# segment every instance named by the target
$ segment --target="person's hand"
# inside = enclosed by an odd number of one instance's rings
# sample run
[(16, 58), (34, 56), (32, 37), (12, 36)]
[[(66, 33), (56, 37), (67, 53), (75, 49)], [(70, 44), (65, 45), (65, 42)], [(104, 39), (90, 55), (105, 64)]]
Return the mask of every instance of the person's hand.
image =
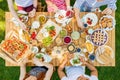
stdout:
[(84, 29), (84, 27), (81, 19), (77, 19), (77, 23), (78, 27), (81, 27), (79, 28)]
[(22, 21), (18, 21), (20, 26), (23, 30), (26, 30), (26, 26)]
[(53, 7), (54, 8), (54, 12), (57, 12), (59, 10), (57, 6), (53, 4), (52, 8)]
[(34, 57), (33, 59), (33, 63), (40, 62), (40, 60), (38, 58)]
[(36, 9), (33, 9), (33, 10), (29, 12), (28, 16), (30, 17), (34, 17), (36, 12)]
[(73, 11), (71, 6), (67, 6), (67, 11), (72, 11), (74, 14), (74, 11)]
[(67, 52), (66, 54), (65, 52), (64, 58), (64, 62), (66, 62), (73, 58), (74, 57), (73, 54), (71, 54)]
[(21, 66), (25, 66), (28, 61), (28, 58), (24, 58), (19, 64)]
[(111, 15), (112, 13), (112, 9), (108, 8), (107, 8), (103, 10), (102, 13), (103, 14)]
[(85, 57), (81, 56), (79, 57), (80, 61), (84, 64), (82, 65), (86, 65)]

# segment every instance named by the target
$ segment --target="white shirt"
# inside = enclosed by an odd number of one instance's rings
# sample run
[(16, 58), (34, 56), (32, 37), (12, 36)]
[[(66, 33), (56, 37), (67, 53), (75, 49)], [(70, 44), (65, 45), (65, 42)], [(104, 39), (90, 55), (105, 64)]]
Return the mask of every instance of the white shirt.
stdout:
[(98, 78), (96, 76), (92, 75), (91, 76), (85, 75), (85, 73), (83, 72), (85, 72), (83, 67), (79, 66), (71, 66), (73, 67), (66, 68), (66, 73), (67, 77), (64, 77), (60, 80), (78, 80), (76, 79), (82, 75), (85, 76), (85, 77), (90, 79), (91, 80), (98, 80)]
[[(107, 7), (112, 9), (115, 10), (116, 10), (117, 6), (116, 8), (116, 1), (118, 0), (105, 0), (98, 2), (95, 0), (76, 0), (74, 6), (74, 8), (77, 8), (81, 10), (79, 11), (86, 12), (90, 12), (90, 9), (98, 8), (104, 5), (107, 5)], [(84, 7), (85, 9), (86, 10), (83, 9)]]
[(16, 5), (19, 6), (23, 7), (27, 7), (33, 4), (33, 0), (15, 0)]

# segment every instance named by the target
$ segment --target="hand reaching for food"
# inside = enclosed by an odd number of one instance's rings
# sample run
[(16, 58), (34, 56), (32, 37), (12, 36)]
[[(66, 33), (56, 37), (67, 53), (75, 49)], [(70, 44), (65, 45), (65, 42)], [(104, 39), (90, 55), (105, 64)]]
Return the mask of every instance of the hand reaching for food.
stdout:
[(112, 13), (112, 9), (108, 8), (107, 8), (103, 10), (102, 13), (103, 14), (111, 15)]
[(86, 64), (85, 57), (81, 56), (79, 58), (80, 60), (83, 64), (84, 66)]
[(27, 62), (28, 64), (28, 61), (29, 63), (28, 58), (24, 58), (19, 64), (21, 66), (25, 65), (23, 66), (25, 66)]
[(24, 30), (26, 30), (26, 25), (21, 21), (19, 21), (19, 23), (20, 27)]
[(30, 11), (28, 16), (30, 17), (34, 17), (36, 12), (36, 9), (32, 9), (34, 10)]

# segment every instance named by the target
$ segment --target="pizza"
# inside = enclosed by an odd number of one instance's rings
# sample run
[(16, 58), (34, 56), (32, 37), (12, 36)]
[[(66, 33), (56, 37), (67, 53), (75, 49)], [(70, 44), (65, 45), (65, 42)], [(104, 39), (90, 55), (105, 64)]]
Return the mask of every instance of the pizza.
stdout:
[(1, 48), (8, 56), (12, 58), (16, 61), (18, 62), (19, 61), (23, 58), (26, 54), (25, 54), (28, 48), (28, 46), (24, 43), (20, 41), (20, 40), (13, 36), (11, 39), (8, 39), (2, 42), (1, 44)]

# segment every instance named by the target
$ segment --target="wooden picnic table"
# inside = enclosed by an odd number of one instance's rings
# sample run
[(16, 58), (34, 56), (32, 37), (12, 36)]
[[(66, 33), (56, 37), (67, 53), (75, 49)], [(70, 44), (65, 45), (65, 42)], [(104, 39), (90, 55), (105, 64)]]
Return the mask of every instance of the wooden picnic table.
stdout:
[[(108, 42), (105, 44), (109, 46), (113, 49), (114, 54), (114, 58), (112, 59), (110, 64), (101, 64), (95, 60), (94, 62), (88, 61), (91, 62), (93, 65), (98, 66), (115, 66), (115, 29), (114, 29), (110, 31), (107, 31), (109, 38), (108, 37)], [(5, 34), (9, 33), (11, 30), (17, 31), (15, 32), (18, 33), (17, 30), (18, 32), (20, 28), (18, 27), (16, 27), (14, 23), (10, 21), (12, 17), (13, 16), (9, 13), (11, 12), (6, 12), (5, 16), (6, 20), (6, 25)], [(41, 15), (52, 16), (50, 17), (54, 16), (54, 13), (42, 12), (37, 12), (35, 17), (33, 18), (29, 18), (29, 19), (26, 25), (30, 26), (32, 22), (38, 20), (38, 16)], [(71, 27), (73, 31), (73, 27), (74, 29), (75, 30), (80, 31), (80, 29), (77, 25), (77, 23), (75, 17), (73, 17), (71, 21), (67, 26), (66, 24), (66, 28), (64, 27), (62, 28), (66, 29), (67, 27)], [(73, 40), (74, 44), (77, 46), (83, 45), (85, 42), (85, 41), (84, 37), (85, 38), (83, 35), (84, 38), (82, 38), (83, 39), (84, 39), (83, 41), (81, 41), (81, 38), (81, 36), (79, 40)], [(53, 59), (51, 63), (55, 66), (58, 66), (60, 64), (60, 60), (56, 58), (54, 60)], [(57, 45), (58, 47), (59, 45), (58, 46), (54, 41), (52, 45), (51, 44), (49, 48), (48, 49), (47, 47), (48, 51), (52, 49), (53, 47)], [(18, 66), (15, 64), (13, 64), (7, 61), (5, 63), (6, 66)], [(94, 13), (98, 16), (98, 20), (104, 15), (99, 12)], [(87, 12), (81, 12), (80, 15), (81, 19), (86, 13), (87, 15)], [(53, 18), (50, 19), (56, 23), (55, 19)], [(63, 44), (62, 47), (67, 47), (67, 46)], [(115, 16), (115, 13), (113, 13), (112, 16)], [(84, 30), (83, 34), (86, 34)], [(29, 65), (32, 65), (32, 63), (29, 63)], [(60, 24), (57, 25), (61, 26)], [(69, 36), (71, 35), (69, 34), (68, 34)], [(5, 38), (7, 38), (6, 35)], [(70, 65), (70, 63), (67, 64)], [(98, 23), (97, 24), (98, 26)], [(2, 54), (2, 51), (1, 52)]]

